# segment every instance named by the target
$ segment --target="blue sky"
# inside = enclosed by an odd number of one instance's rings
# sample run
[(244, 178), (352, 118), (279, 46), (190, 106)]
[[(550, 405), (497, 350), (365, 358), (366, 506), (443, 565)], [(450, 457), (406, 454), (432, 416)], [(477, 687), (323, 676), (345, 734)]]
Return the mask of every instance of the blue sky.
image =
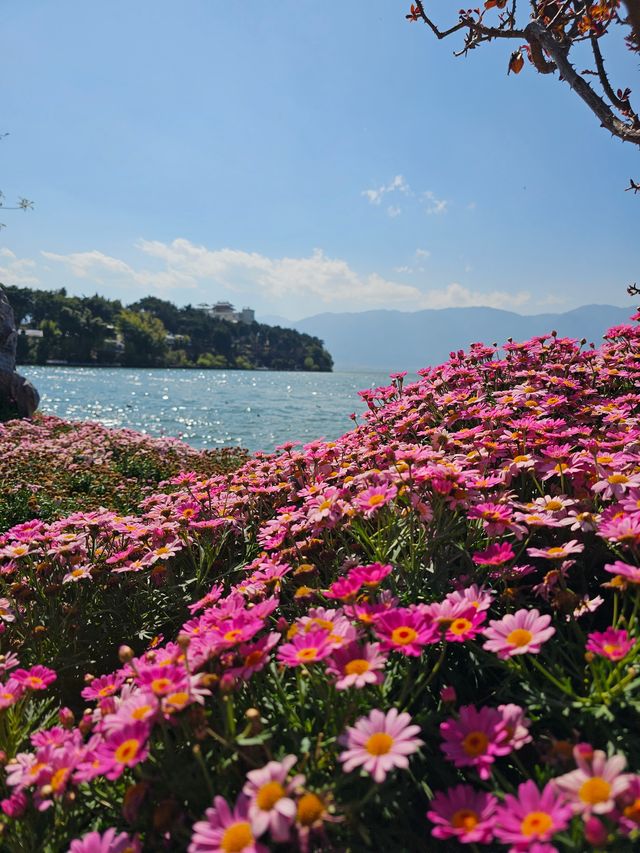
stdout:
[[(464, 59), (453, 59), (454, 41), (436, 42), (423, 26), (404, 21), (410, 3), (370, 0), (366, 3), (198, 0), (112, 0), (96, 4), (78, 0), (5, 0), (0, 9), (3, 127), (10, 135), (0, 143), (0, 185), (9, 202), (21, 195), (36, 200), (33, 212), (4, 212), (0, 234), (0, 281), (134, 300), (151, 292), (181, 304), (223, 299), (293, 319), (319, 312), (486, 304), (527, 313), (566, 310), (585, 303), (630, 304), (625, 285), (638, 279), (640, 200), (623, 191), (631, 176), (640, 177), (640, 159), (635, 148), (612, 139), (564, 84), (526, 68), (518, 77), (505, 75), (512, 44), (492, 45)], [(621, 48), (607, 61), (616, 85), (634, 85), (634, 64)]]

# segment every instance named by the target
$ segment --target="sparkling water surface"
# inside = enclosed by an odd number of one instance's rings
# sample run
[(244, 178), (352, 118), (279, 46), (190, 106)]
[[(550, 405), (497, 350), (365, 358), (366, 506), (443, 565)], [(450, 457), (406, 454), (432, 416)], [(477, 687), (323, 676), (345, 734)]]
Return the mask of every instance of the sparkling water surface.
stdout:
[(389, 375), (383, 372), (291, 373), (293, 372), (106, 368), (85, 368), (57, 366), (23, 366), (18, 369), (34, 383), (41, 395), (40, 411), (68, 419), (97, 421), (109, 427), (126, 427), (155, 436), (167, 435), (181, 438), (192, 446), (200, 448), (240, 445), (254, 452), (258, 450), (270, 451), (285, 441), (310, 441), (317, 438), (335, 439), (354, 426), (348, 415), (353, 412), (362, 413), (366, 408), (357, 392), (363, 389), (389, 384)]

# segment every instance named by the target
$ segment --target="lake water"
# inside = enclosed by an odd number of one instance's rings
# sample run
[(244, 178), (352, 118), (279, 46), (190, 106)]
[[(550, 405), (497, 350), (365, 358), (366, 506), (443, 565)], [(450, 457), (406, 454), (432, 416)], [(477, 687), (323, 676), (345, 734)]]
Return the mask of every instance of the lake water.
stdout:
[(32, 367), (22, 366), (18, 369), (33, 382), (41, 396), (40, 411), (69, 419), (97, 421), (109, 427), (128, 427), (147, 434), (175, 436), (198, 448), (241, 445), (253, 452), (259, 450), (271, 451), (277, 445), (289, 440), (306, 442), (320, 437), (334, 439), (354, 426), (348, 414), (367, 409), (356, 393), (360, 390), (389, 384), (389, 375), (383, 372), (300, 373), (260, 371), (76, 368), (57, 366)]

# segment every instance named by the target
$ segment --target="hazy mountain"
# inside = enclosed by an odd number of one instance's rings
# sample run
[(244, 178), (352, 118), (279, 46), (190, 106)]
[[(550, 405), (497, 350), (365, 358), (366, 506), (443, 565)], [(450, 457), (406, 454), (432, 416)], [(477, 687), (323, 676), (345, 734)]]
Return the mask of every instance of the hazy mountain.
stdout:
[(325, 313), (316, 315), (290, 324), (298, 330), (319, 337), (332, 355), (336, 368), (370, 368), (388, 370), (413, 370), (445, 361), (452, 350), (466, 348), (471, 342), (504, 343), (510, 336), (515, 340), (523, 340), (555, 330), (561, 335), (599, 343), (605, 331), (612, 326), (626, 322), (635, 309), (633, 305), (624, 308), (607, 305), (587, 305), (562, 314), (520, 315), (512, 312), (485, 307), (434, 309), (412, 312), (389, 310), (376, 310), (357, 313)]

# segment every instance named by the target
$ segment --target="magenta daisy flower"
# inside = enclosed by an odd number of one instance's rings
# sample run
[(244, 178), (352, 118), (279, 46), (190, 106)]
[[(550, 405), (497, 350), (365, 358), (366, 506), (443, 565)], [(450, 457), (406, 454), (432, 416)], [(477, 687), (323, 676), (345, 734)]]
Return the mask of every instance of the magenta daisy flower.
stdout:
[(619, 560), (618, 560), (611, 564), (604, 565), (605, 571), (621, 577), (629, 583), (634, 584), (640, 584), (640, 567), (629, 564)]
[(381, 640), (383, 649), (397, 651), (409, 656), (420, 656), (424, 645), (437, 642), (439, 638), (437, 627), (433, 622), (427, 620), (426, 616), (417, 609), (405, 608), (397, 608), (392, 611), (384, 614), (376, 619), (374, 625), (374, 631)]
[(307, 633), (303, 632), (294, 636), (292, 641), (281, 646), (277, 656), (280, 662), (288, 666), (297, 666), (310, 664), (318, 661), (330, 655), (334, 647), (329, 634), (326, 630), (312, 630)]
[(483, 646), (486, 650), (496, 652), (500, 658), (504, 659), (518, 654), (530, 653), (534, 654), (539, 652), (542, 644), (555, 634), (555, 629), (548, 626), (552, 618), (548, 615), (541, 615), (537, 609), (528, 610), (522, 609), (513, 614), (508, 614), (501, 620), (491, 620), (488, 627), (484, 630), (484, 634), (488, 641)]
[(446, 756), (457, 767), (471, 766), (476, 768), (481, 778), (486, 780), (490, 775), (490, 765), (494, 762), (496, 757), (508, 754), (512, 749), (506, 723), (502, 713), (494, 708), (488, 707), (477, 708), (471, 704), (460, 708), (458, 719), (451, 719), (440, 724), (440, 731), (444, 741), (440, 747)]
[(383, 782), (388, 772), (395, 767), (408, 768), (408, 755), (415, 753), (424, 742), (415, 736), (420, 732), (420, 727), (411, 724), (411, 716), (406, 713), (399, 713), (396, 708), (391, 708), (386, 714), (378, 709), (372, 710), (368, 717), (359, 718), (353, 727), (348, 727), (341, 740), (349, 748), (338, 756), (346, 773), (360, 766), (378, 783)]
[(498, 802), (495, 796), (477, 790), (466, 784), (460, 784), (443, 792), (437, 792), (430, 803), (430, 809), (427, 813), (428, 819), (435, 824), (432, 834), (436, 838), (444, 840), (455, 837), (460, 843), (489, 843), (493, 836), (493, 818)]
[(511, 850), (532, 850), (534, 844), (550, 841), (555, 834), (567, 828), (572, 812), (555, 790), (553, 784), (549, 782), (541, 792), (532, 780), (519, 784), (517, 797), (507, 793), (503, 804), (497, 810), (495, 817), (495, 837), (504, 843), (512, 845)]
[(612, 661), (619, 661), (623, 659), (635, 645), (634, 639), (630, 638), (627, 631), (623, 629), (617, 630), (610, 626), (603, 632), (593, 632), (588, 635), (588, 641), (586, 647), (587, 651), (600, 656), (605, 657)]
[(473, 553), (472, 558), (473, 562), (482, 566), (499, 566), (515, 558), (515, 553), (509, 541), (502, 543), (495, 543), (489, 546), (486, 550)]
[(387, 658), (380, 653), (380, 645), (376, 643), (361, 645), (355, 641), (341, 648), (334, 650), (331, 656), (327, 661), (327, 671), (336, 677), (335, 687), (339, 690), (344, 690), (350, 687), (362, 688), (368, 684), (381, 684), (384, 679), (383, 672)]
[(13, 672), (12, 677), (26, 689), (39, 691), (44, 690), (57, 678), (55, 671), (44, 666), (40, 665), (35, 665), (28, 670), (18, 669)]
[(247, 773), (247, 781), (243, 788), (243, 794), (249, 798), (248, 816), (254, 833), (259, 836), (269, 831), (273, 842), (283, 842), (288, 840), (291, 827), (295, 821), (297, 809), (294, 799), (295, 791), (304, 784), (305, 777), (299, 774), (287, 780), (289, 772), (297, 760), (295, 755), (288, 755), (281, 762), (271, 761), (263, 767)]
[(620, 754), (608, 758), (602, 750), (596, 750), (590, 755), (583, 755), (579, 749), (574, 749), (574, 757), (578, 766), (576, 770), (554, 779), (553, 783), (561, 794), (568, 800), (573, 811), (584, 815), (595, 814), (606, 814), (615, 808), (615, 799), (629, 788), (629, 775), (623, 773), (626, 766), (626, 758)]
[(223, 797), (216, 796), (212, 807), (205, 811), (206, 820), (195, 822), (188, 853), (248, 853), (268, 853), (268, 847), (255, 841), (254, 832), (248, 814), (249, 801), (244, 795), (240, 795), (233, 812)]
[(143, 722), (125, 724), (121, 729), (113, 734), (96, 749), (96, 762), (95, 769), (97, 773), (111, 780), (118, 778), (124, 771), (126, 767), (133, 767), (145, 760), (148, 754), (148, 747), (149, 727)]
[(362, 511), (365, 517), (369, 517), (392, 500), (397, 495), (397, 490), (395, 486), (384, 486), (371, 487), (358, 494), (355, 499), (356, 506)]

